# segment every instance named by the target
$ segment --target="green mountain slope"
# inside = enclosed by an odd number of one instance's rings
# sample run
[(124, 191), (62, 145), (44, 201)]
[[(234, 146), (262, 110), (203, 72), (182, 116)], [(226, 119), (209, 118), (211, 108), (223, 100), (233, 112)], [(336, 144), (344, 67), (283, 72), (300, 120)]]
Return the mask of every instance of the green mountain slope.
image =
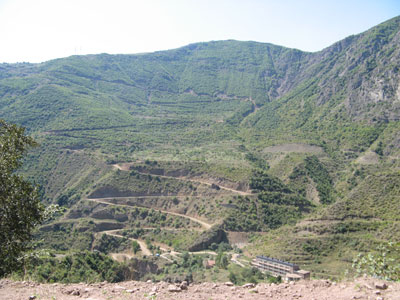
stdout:
[[(269, 44), (228, 40), (192, 44), (178, 49), (138, 55), (101, 55), (74, 56), (38, 64), (0, 64), (0, 117), (26, 127), (41, 145), (27, 159), (23, 172), (41, 185), (45, 202), (65, 205), (71, 211), (86, 211), (79, 215), (88, 233), (94, 227), (130, 229), (140, 222), (133, 219), (117, 221), (112, 214), (106, 225), (97, 223), (92, 201), (100, 201), (95, 205), (116, 205), (127, 212), (139, 205), (143, 209), (158, 209), (170, 214), (168, 223), (180, 228), (184, 216), (197, 219), (199, 224), (220, 225), (227, 231), (263, 231), (268, 233), (247, 248), (250, 253), (261, 253), (304, 262), (311, 269), (330, 268), (336, 275), (341, 265), (346, 265), (356, 250), (341, 228), (350, 228), (354, 238), (364, 245), (360, 250), (368, 250), (368, 240), (372, 244), (382, 239), (377, 232), (379, 228), (385, 232), (384, 239), (398, 239), (397, 232), (388, 230), (400, 214), (398, 186), (400, 145), (400, 16), (358, 35), (349, 37), (319, 52), (309, 53)], [(283, 241), (270, 246), (267, 241), (285, 234)], [(336, 245), (348, 254), (341, 257), (333, 255)], [(71, 212), (56, 222), (66, 222), (70, 229)], [(310, 240), (299, 234), (306, 231), (310, 234)], [(305, 251), (296, 256), (297, 246)], [(325, 250), (324, 243), (335, 246)], [(146, 226), (157, 220), (147, 219)], [(376, 234), (366, 234), (373, 227)], [(78, 225), (77, 232), (86, 232)]]

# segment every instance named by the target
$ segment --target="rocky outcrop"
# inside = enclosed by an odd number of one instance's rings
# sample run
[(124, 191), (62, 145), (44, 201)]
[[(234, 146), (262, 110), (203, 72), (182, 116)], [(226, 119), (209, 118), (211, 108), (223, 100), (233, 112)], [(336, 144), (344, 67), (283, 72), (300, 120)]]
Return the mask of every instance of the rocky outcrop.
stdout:
[(220, 225), (215, 225), (208, 230), (203, 232), (199, 237), (188, 249), (190, 251), (199, 251), (203, 250), (208, 249), (210, 245), (214, 243), (218, 244), (222, 242), (226, 242), (228, 241), (226, 233), (221, 227)]
[(149, 274), (157, 274), (159, 271), (159, 269), (156, 263), (155, 263), (150, 260), (133, 258), (134, 259), (131, 259), (128, 265), (128, 266), (132, 273), (132, 279), (134, 280), (138, 280)]

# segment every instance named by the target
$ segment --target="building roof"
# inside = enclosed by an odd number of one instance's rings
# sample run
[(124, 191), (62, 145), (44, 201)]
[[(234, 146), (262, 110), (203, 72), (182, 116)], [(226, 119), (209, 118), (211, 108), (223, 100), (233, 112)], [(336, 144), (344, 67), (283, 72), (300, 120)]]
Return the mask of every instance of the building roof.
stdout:
[(308, 274), (311, 272), (309, 271), (303, 270), (300, 270), (296, 271), (296, 273), (303, 274)]
[(282, 261), (277, 259), (264, 256), (257, 256), (256, 258), (266, 261), (271, 262), (277, 263), (288, 266), (293, 267), (298, 266), (296, 265), (288, 262)]
[(207, 260), (207, 264), (210, 266), (214, 266), (216, 264), (215, 260)]
[(302, 276), (298, 275), (299, 274), (288, 273), (284, 276), (287, 278), (300, 279), (302, 279)]

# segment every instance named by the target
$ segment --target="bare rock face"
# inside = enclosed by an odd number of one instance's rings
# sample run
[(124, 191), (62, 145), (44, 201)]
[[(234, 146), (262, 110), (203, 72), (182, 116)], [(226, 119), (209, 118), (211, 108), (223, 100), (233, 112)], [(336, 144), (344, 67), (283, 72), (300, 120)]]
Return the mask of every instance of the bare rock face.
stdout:
[(213, 226), (213, 227), (206, 231), (202, 233), (195, 243), (191, 245), (188, 249), (190, 251), (199, 251), (203, 250), (208, 249), (209, 246), (214, 243), (218, 244), (222, 242), (227, 240), (226, 232), (219, 226)]
[[(129, 265), (133, 270), (135, 270), (132, 277), (135, 279), (138, 279), (142, 277), (146, 274), (157, 274), (159, 271), (157, 264), (151, 261), (147, 260), (142, 260), (134, 258), (130, 260)], [(151, 279), (149, 283), (153, 282), (151, 281)]]

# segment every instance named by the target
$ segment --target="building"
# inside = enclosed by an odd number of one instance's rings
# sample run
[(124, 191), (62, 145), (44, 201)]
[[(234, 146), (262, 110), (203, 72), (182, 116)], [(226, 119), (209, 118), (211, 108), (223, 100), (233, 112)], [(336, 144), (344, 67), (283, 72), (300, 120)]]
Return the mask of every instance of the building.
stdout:
[(252, 261), (251, 265), (256, 268), (263, 272), (275, 277), (279, 276), (284, 279), (290, 281), (296, 281), (302, 279), (310, 279), (310, 271), (300, 270), (298, 265), (276, 259), (264, 256), (258, 256)]
[(297, 273), (298, 274), (303, 278), (301, 279), (309, 280), (310, 278), (310, 271), (302, 270), (298, 270)]
[(207, 260), (203, 262), (203, 264), (206, 269), (210, 269), (214, 267), (216, 263), (215, 260)]
[(264, 256), (258, 256), (252, 261), (252, 265), (261, 271), (269, 274), (275, 277), (282, 276), (280, 277), (284, 278), (286, 274), (295, 273), (299, 268), (297, 265), (272, 258)]

